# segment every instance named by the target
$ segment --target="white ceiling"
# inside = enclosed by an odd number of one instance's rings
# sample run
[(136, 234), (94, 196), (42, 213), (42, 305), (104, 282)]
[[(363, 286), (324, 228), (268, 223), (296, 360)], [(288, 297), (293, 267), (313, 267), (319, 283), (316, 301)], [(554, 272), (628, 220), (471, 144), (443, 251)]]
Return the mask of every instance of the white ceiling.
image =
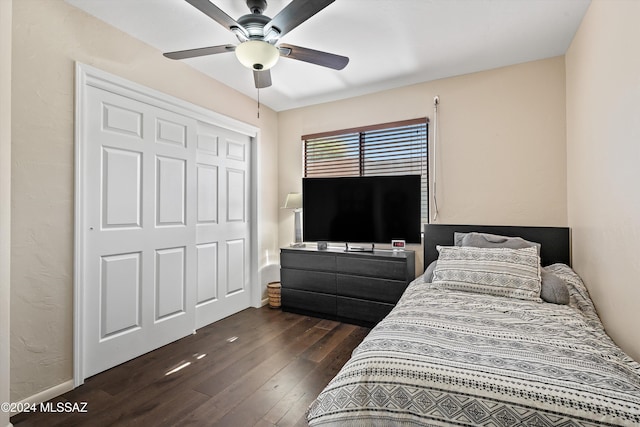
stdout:
[[(283, 37), (282, 42), (350, 57), (350, 62), (344, 70), (338, 71), (282, 57), (271, 71), (273, 86), (260, 90), (260, 102), (278, 111), (370, 93), (402, 86), (565, 54), (591, 0), (337, 0)], [(158, 53), (239, 42), (233, 34), (183, 0), (65, 0), (71, 4), (158, 49)], [(251, 71), (241, 66), (233, 53), (183, 60), (194, 68), (255, 99), (257, 95)], [(235, 19), (249, 12), (244, 0), (212, 0), (215, 4)], [(268, 0), (267, 16), (274, 16), (291, 0)]]

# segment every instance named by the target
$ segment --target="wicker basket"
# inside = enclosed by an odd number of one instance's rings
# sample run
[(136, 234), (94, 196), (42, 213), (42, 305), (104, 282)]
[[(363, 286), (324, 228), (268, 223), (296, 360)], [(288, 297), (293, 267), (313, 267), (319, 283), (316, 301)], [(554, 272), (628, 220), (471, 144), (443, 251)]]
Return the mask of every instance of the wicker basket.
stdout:
[(268, 302), (270, 308), (279, 308), (281, 305), (281, 282), (270, 282), (267, 286)]

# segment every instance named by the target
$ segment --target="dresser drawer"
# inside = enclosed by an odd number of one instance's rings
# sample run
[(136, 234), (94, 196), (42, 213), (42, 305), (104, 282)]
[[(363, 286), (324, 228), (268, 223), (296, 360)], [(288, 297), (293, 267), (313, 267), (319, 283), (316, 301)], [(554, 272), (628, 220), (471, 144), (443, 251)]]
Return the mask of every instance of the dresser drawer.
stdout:
[(407, 281), (407, 264), (404, 259), (399, 259), (398, 261), (392, 260), (362, 258), (348, 256), (337, 258), (337, 270), (342, 273), (346, 273), (374, 277), (400, 280)]
[(388, 279), (381, 279), (370, 277), (337, 274), (337, 295), (382, 302), (394, 304), (397, 302), (407, 287), (407, 282)]
[(286, 310), (307, 313), (316, 313), (326, 315), (333, 318), (336, 314), (336, 296), (318, 293), (283, 288), (281, 291), (281, 304), (283, 309)]
[(308, 270), (315, 270), (332, 272), (336, 270), (336, 256), (328, 254), (307, 253), (301, 252), (289, 252), (283, 251), (281, 254), (281, 267), (286, 268), (292, 268)]
[(384, 318), (392, 309), (395, 305), (352, 298), (342, 297), (337, 297), (337, 313), (338, 319), (350, 321), (355, 321), (356, 323), (374, 325)]
[(300, 290), (318, 292), (332, 294), (336, 294), (336, 277), (335, 273), (331, 273), (293, 269), (287, 268), (281, 268), (281, 284), (283, 288), (296, 289)]

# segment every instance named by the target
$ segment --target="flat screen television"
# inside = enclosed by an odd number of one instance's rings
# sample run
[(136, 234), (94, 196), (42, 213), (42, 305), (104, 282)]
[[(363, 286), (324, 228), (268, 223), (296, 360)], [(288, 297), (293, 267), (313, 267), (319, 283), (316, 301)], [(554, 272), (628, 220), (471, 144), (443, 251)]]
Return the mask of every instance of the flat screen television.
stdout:
[(358, 243), (390, 243), (394, 239), (404, 240), (408, 243), (421, 243), (421, 175), (402, 175), (400, 176), (381, 176), (326, 178), (303, 178), (302, 192), (303, 206), (303, 237), (305, 241), (316, 241)]

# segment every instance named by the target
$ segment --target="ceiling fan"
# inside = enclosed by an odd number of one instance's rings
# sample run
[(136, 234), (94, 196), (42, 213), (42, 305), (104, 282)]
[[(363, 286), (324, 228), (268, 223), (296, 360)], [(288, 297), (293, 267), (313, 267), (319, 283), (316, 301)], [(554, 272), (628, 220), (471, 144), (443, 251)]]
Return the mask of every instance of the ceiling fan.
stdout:
[(272, 19), (262, 13), (267, 7), (267, 0), (245, 0), (251, 12), (235, 20), (208, 0), (184, 0), (235, 34), (240, 42), (238, 46), (229, 44), (164, 53), (165, 57), (176, 60), (208, 55), (231, 52), (235, 52), (238, 59), (244, 66), (253, 70), (254, 80), (256, 88), (263, 88), (272, 86), (270, 68), (274, 66), (280, 56), (310, 63), (338, 70), (342, 69), (350, 62), (348, 57), (282, 43), (276, 46), (280, 38), (336, 0), (293, 0)]

